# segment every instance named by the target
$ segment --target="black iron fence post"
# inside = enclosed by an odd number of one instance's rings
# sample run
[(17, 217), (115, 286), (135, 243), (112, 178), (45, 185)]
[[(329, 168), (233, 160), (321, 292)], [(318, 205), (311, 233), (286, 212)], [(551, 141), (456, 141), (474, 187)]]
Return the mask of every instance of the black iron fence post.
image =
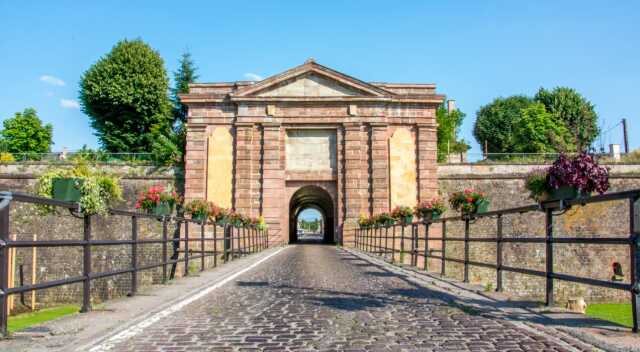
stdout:
[(405, 237), (405, 225), (403, 222), (401, 225), (400, 250), (400, 264), (404, 264), (405, 245), (404, 241)]
[(502, 239), (503, 233), (503, 218), (500, 213), (497, 218), (497, 226), (496, 259), (496, 291), (500, 292), (503, 290), (502, 279), (503, 275), (502, 266), (502, 254), (503, 244)]
[(552, 209), (548, 208), (545, 211), (545, 248), (546, 274), (545, 293), (546, 291), (545, 300), (545, 305), (550, 306), (554, 304), (554, 299), (553, 270), (553, 214)]
[(185, 242), (184, 251), (184, 276), (188, 276), (189, 274), (189, 225), (189, 221), (185, 219), (184, 223), (185, 227), (185, 232), (184, 244)]
[(428, 267), (429, 249), (429, 231), (430, 223), (425, 223), (424, 225), (425, 231), (424, 242), (425, 240), (424, 249), (424, 263), (423, 267), (424, 271), (428, 271)]
[(381, 230), (380, 228), (376, 228), (374, 231), (374, 236), (373, 236), (371, 241), (372, 245), (372, 251), (375, 255), (378, 251), (377, 244), (377, 237), (379, 234)]
[(411, 226), (411, 256), (410, 261), (411, 261), (410, 265), (415, 266), (416, 266), (417, 259), (416, 254), (416, 250), (417, 246), (416, 241), (415, 227), (412, 223)]
[(132, 296), (137, 293), (137, 273), (138, 269), (137, 254), (138, 234), (138, 230), (137, 217), (132, 215), (131, 219), (131, 223), (132, 227), (131, 232), (132, 243), (131, 252), (131, 264), (132, 268), (131, 277), (131, 291), (129, 295)]
[(446, 261), (445, 257), (446, 251), (446, 221), (442, 221), (442, 230), (441, 257), (441, 276), (445, 277), (446, 269)]
[(230, 239), (229, 230), (229, 226), (225, 225), (223, 225), (223, 250), (224, 256), (223, 254), (224, 261), (225, 263), (229, 261), (230, 242), (229, 237)]
[(363, 242), (363, 250), (368, 252), (368, 240), (370, 236), (370, 233), (371, 229), (366, 229), (365, 232), (365, 236)]
[(229, 225), (229, 232), (230, 250), (230, 259), (233, 260), (234, 260), (234, 250), (235, 246), (234, 241), (234, 226)]
[(168, 234), (168, 225), (167, 218), (163, 216), (162, 221), (163, 225), (162, 234), (162, 259), (163, 263), (162, 268), (162, 283), (165, 284), (167, 283), (167, 268), (168, 254), (167, 250), (168, 250), (167, 246)]
[(470, 222), (469, 218), (466, 218), (464, 224), (465, 233), (464, 234), (464, 265), (463, 282), (468, 283), (469, 281), (469, 232)]
[(388, 242), (389, 236), (388, 231), (389, 227), (385, 225), (384, 246), (384, 255), (386, 260), (387, 255), (389, 251)]
[(362, 250), (366, 252), (367, 250), (367, 240), (370, 229), (369, 227), (369, 229), (365, 229), (363, 234), (362, 243)]
[(8, 263), (9, 251), (8, 245), (9, 239), (9, 222), (10, 202), (6, 198), (2, 200), (6, 205), (0, 211), (0, 336), (8, 336), (8, 327), (7, 329), (9, 311), (8, 308), (8, 296), (7, 292), (9, 284), (8, 279), (9, 261)]
[(381, 227), (378, 236), (378, 255), (383, 256), (385, 252), (384, 251), (382, 244), (383, 242), (383, 238), (382, 229)]
[(630, 215), (630, 233), (632, 240), (630, 244), (630, 253), (631, 263), (630, 267), (631, 273), (631, 283), (632, 287), (631, 294), (633, 322), (632, 332), (639, 332), (640, 318), (640, 209), (636, 208), (636, 204), (640, 199), (639, 197), (634, 197), (630, 199), (630, 205), (629, 209)]
[(251, 240), (251, 252), (254, 253), (257, 251), (257, 229), (254, 228), (250, 230), (252, 235)]
[(241, 252), (241, 255), (246, 255), (247, 247), (247, 242), (246, 227), (244, 226), (243, 225), (241, 233), (242, 239), (242, 246), (243, 248)]
[(392, 263), (395, 262), (395, 251), (396, 245), (395, 247), (396, 241), (396, 227), (394, 224), (392, 227), (392, 244), (391, 257), (391, 261)]
[(83, 250), (83, 301), (82, 306), (79, 312), (83, 313), (91, 311), (90, 291), (91, 285), (91, 270), (92, 272), (91, 263), (91, 215), (84, 214), (83, 219), (83, 237), (84, 241)]
[(205, 271), (205, 232), (206, 220), (203, 220), (201, 226), (201, 235), (200, 240), (201, 244), (201, 271)]
[(217, 267), (217, 260), (218, 256), (217, 245), (217, 226), (214, 221), (213, 226), (213, 246), (214, 260), (214, 264), (213, 262), (214, 267)]

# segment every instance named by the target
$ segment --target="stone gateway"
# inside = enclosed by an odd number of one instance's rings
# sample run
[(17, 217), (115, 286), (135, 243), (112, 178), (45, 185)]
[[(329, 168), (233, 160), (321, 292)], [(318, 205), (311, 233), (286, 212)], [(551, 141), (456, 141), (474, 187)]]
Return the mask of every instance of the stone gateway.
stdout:
[(252, 216), (264, 215), (272, 241), (296, 242), (296, 217), (305, 208), (317, 209), (324, 218), (324, 238), (326, 242), (350, 244), (359, 215), (389, 211), (397, 205), (414, 206), (417, 202), (437, 195), (436, 134), (436, 110), (445, 97), (436, 93), (434, 84), (414, 84), (365, 82), (323, 66), (310, 59), (302, 65), (258, 82), (191, 83), (189, 93), (181, 95), (181, 101), (189, 107), (187, 130), (185, 195), (187, 199), (204, 199)]

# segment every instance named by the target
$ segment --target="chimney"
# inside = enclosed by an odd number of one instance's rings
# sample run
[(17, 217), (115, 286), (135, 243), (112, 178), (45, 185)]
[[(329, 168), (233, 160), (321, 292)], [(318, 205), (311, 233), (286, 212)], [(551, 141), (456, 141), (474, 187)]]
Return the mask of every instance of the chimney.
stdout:
[(448, 100), (447, 103), (447, 111), (450, 113), (456, 110), (455, 100)]

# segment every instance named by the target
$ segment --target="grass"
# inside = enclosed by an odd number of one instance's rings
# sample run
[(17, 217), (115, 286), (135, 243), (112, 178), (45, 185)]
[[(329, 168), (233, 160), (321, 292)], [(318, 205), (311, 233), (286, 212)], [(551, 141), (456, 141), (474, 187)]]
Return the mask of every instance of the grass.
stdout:
[(51, 308), (44, 309), (33, 312), (16, 315), (9, 318), (8, 327), (9, 332), (13, 332), (21, 330), (37, 324), (56, 319), (64, 316), (78, 313), (80, 307), (76, 305), (64, 305)]
[(603, 303), (601, 304), (591, 304), (587, 306), (586, 315), (588, 316), (605, 320), (619, 324), (628, 327), (632, 327), (633, 322), (632, 317), (631, 303)]

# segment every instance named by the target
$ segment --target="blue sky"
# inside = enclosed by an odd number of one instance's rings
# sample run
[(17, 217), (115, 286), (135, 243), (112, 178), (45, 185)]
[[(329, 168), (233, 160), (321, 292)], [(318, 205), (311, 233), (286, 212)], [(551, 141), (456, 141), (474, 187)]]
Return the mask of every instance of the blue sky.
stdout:
[[(76, 149), (85, 144), (95, 147), (97, 143), (86, 117), (77, 107), (78, 82), (82, 73), (122, 38), (141, 38), (160, 52), (170, 72), (174, 70), (181, 53), (188, 48), (199, 68), (200, 82), (227, 81), (267, 77), (297, 65), (312, 56), (320, 63), (367, 81), (427, 82), (438, 84), (438, 91), (454, 99), (467, 116), (460, 135), (473, 143), (473, 152), (481, 151), (471, 135), (477, 109), (496, 97), (517, 94), (534, 94), (539, 87), (569, 86), (577, 89), (594, 103), (605, 129), (616, 124), (622, 117), (628, 117), (632, 149), (640, 147), (640, 89), (640, 1), (407, 1), (191, 1), (187, 3), (163, 1), (18, 1), (1, 0), (0, 8), (0, 117), (4, 119), (27, 107), (35, 107), (43, 120), (54, 124), (54, 150)], [(621, 129), (617, 128), (603, 136), (603, 143), (622, 143)]]

